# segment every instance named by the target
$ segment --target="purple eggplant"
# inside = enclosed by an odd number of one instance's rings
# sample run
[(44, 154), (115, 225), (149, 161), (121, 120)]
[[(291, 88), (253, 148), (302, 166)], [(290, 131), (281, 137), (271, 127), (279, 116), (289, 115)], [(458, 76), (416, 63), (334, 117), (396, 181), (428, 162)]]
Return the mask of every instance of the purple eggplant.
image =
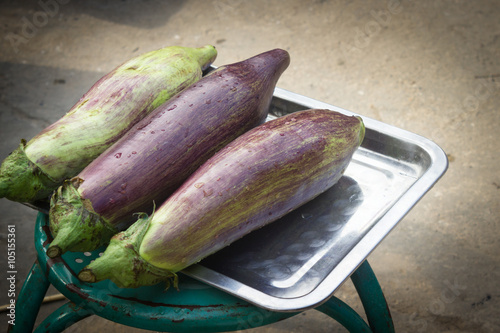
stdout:
[(161, 203), (170, 195), (201, 165), (217, 151), (242, 134), (264, 122), (267, 116), (276, 83), (289, 64), (289, 53), (280, 49), (274, 49), (243, 61), (218, 68), (158, 108), (132, 128), (128, 133), (85, 168), (80, 174), (64, 183), (52, 196), (50, 212), (50, 228), (55, 238), (48, 250), (48, 256), (55, 257), (66, 251), (89, 251), (109, 242), (112, 235), (128, 227), (136, 219), (134, 212), (151, 212), (154, 203)]
[(94, 282), (109, 278), (120, 287), (136, 287), (155, 283), (175, 276), (176, 272), (203, 259), (256, 229), (276, 220), (332, 187), (340, 178), (364, 138), (365, 130), (362, 118), (355, 116), (348, 116), (334, 111), (313, 109), (290, 114), (258, 126), (239, 137), (217, 153), (204, 164), (148, 218), (143, 216), (127, 230), (113, 237), (104, 254), (79, 273), (81, 281)]

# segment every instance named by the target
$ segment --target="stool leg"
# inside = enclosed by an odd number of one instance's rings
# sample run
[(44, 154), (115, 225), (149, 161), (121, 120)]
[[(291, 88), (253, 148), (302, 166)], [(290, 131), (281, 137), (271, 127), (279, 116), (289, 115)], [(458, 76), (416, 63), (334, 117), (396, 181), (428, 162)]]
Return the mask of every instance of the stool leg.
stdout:
[(78, 306), (71, 302), (68, 302), (60, 307), (46, 318), (38, 327), (34, 332), (35, 333), (41, 332), (46, 333), (58, 333), (62, 332), (73, 324), (91, 315), (91, 312), (83, 308)]
[(347, 329), (350, 333), (367, 332), (372, 332), (370, 328), (359, 314), (356, 312), (348, 305), (339, 299), (333, 296), (327, 301), (315, 309), (329, 316), (338, 322)]
[(364, 308), (370, 326), (374, 333), (378, 333), (395, 332), (391, 315), (385, 297), (374, 273), (367, 261), (365, 260), (355, 272), (351, 275), (351, 279), (358, 293)]
[(50, 284), (47, 278), (39, 264), (36, 260), (30, 272), (27, 277), (21, 289), (16, 301), (15, 312), (15, 325), (9, 325), (8, 331), (9, 333), (26, 332), (31, 332), (34, 326), (41, 304)]

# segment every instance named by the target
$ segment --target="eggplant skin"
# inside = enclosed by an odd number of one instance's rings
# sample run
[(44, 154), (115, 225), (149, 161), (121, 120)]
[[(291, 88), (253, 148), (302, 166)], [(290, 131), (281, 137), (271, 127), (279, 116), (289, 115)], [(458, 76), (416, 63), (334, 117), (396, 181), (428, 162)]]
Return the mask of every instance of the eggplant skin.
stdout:
[(75, 177), (58, 188), (52, 197), (50, 208), (50, 228), (54, 239), (47, 253), (52, 258), (66, 251), (90, 251), (104, 244), (113, 234), (129, 227), (136, 219), (135, 212), (152, 212), (153, 202), (161, 203), (181, 185), (191, 174), (217, 151), (245, 132), (263, 123), (267, 116), (276, 83), (291, 61), (288, 52), (281, 49), (273, 49), (242, 61), (220, 67), (163, 104), (138, 123), (118, 141), (93, 161)]
[(217, 53), (213, 46), (208, 45), (198, 48), (172, 46), (143, 54), (131, 59), (119, 66), (96, 82), (84, 96), (60, 119), (40, 132), (27, 143), (23, 140), (18, 148), (6, 158), (0, 167), (0, 196), (14, 201), (31, 203), (41, 200), (46, 200), (50, 195), (63, 181), (76, 175), (95, 158), (127, 132), (131, 127), (157, 107), (173, 96), (201, 78), (204, 70), (214, 61)]
[(244, 134), (220, 151), (193, 174), (153, 215), (149, 228), (141, 243), (139, 252), (141, 257), (152, 265), (172, 272), (176, 272), (199, 261), (252, 231), (274, 221), (332, 187), (340, 178), (363, 139), (365, 130), (361, 118), (327, 110), (307, 110), (294, 113), (266, 123)]

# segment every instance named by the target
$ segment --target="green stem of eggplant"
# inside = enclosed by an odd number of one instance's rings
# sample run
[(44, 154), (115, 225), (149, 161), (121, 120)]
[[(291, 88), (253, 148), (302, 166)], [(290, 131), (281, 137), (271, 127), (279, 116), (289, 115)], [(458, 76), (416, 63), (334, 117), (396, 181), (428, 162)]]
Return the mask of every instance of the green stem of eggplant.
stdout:
[(31, 203), (42, 200), (46, 200), (54, 189), (57, 188), (57, 183), (48, 176), (34, 163), (28, 158), (25, 152), (26, 144), (26, 140), (21, 140), (20, 144), (10, 155), (5, 158), (0, 167), (0, 198), (4, 197), (13, 201)]
[(153, 285), (162, 282), (169, 282), (170, 278), (174, 280), (174, 286), (177, 287), (177, 278), (176, 274), (166, 270), (155, 267), (146, 261), (139, 255), (138, 250), (150, 222), (150, 218), (146, 214), (142, 214), (138, 220), (130, 227), (126, 230), (115, 235), (111, 240), (103, 255), (92, 262), (87, 266), (78, 274), (78, 278), (84, 282), (95, 283), (107, 279), (109, 279), (121, 288), (133, 288), (144, 286)]
[(49, 257), (54, 258), (61, 255), (67, 251), (92, 251), (108, 243), (112, 236), (118, 232), (116, 229), (95, 212), (90, 201), (81, 197), (78, 191), (78, 187), (82, 180), (76, 177), (66, 181), (53, 193), (49, 212), (51, 232), (54, 238), (49, 247), (47, 253)]

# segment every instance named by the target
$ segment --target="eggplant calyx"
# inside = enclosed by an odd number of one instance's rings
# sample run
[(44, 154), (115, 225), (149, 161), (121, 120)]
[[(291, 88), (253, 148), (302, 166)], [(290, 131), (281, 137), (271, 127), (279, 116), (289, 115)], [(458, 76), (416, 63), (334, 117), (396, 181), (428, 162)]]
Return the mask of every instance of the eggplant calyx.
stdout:
[(93, 283), (108, 279), (115, 283), (119, 288), (136, 288), (142, 286), (153, 285), (162, 282), (168, 282), (172, 278), (174, 286), (177, 288), (177, 274), (157, 267), (152, 265), (146, 261), (139, 255), (138, 250), (144, 236), (149, 226), (151, 218), (145, 214), (141, 214), (138, 220), (126, 230), (113, 236), (103, 255), (95, 260), (79, 272), (78, 277), (83, 282)]
[(26, 140), (21, 140), (20, 144), (2, 163), (0, 167), (0, 198), (4, 197), (13, 201), (31, 203), (42, 200), (47, 200), (53, 190), (57, 187), (57, 183), (46, 174), (33, 162), (29, 159), (25, 152), (26, 144)]
[(79, 185), (83, 180), (76, 177), (64, 182), (54, 193), (51, 199), (51, 206), (49, 211), (50, 225), (50, 229), (54, 239), (51, 243), (47, 251), (47, 255), (52, 258), (58, 257), (67, 251), (92, 251), (108, 243), (110, 238), (119, 231), (112, 226), (93, 209), (92, 204), (90, 200), (82, 198), (77, 190)]

